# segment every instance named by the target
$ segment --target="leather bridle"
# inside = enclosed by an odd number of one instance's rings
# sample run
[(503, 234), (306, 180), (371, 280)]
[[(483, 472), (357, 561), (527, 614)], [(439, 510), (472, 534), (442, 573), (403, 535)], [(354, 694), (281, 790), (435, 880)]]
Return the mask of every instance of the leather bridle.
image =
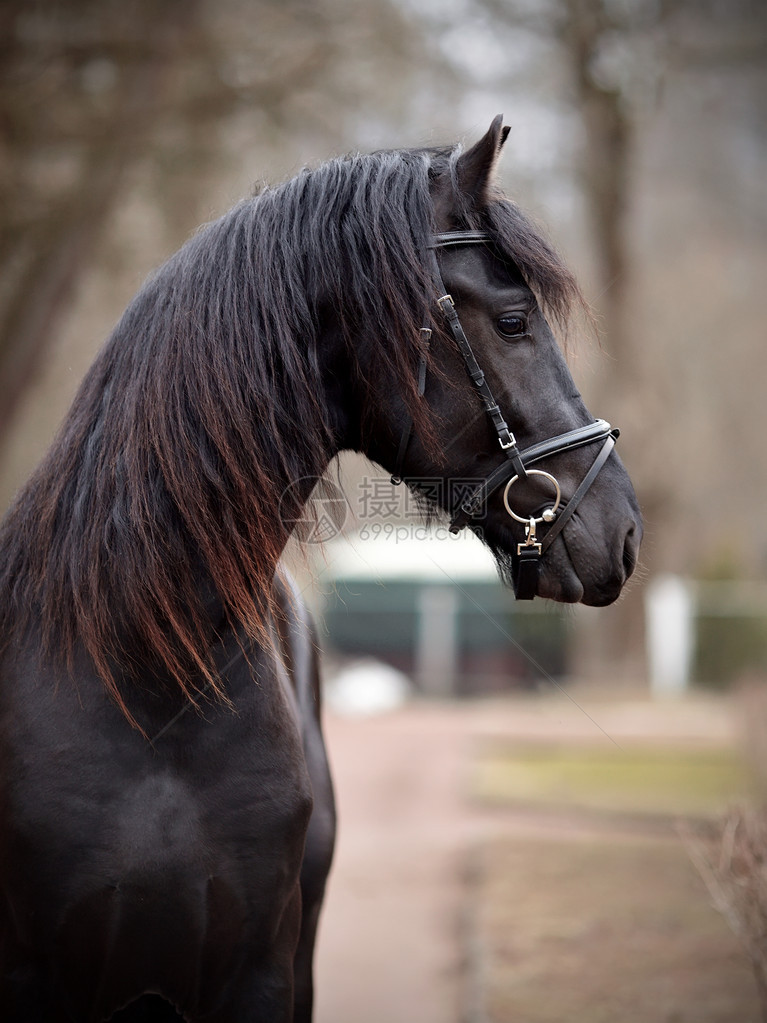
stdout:
[[(452, 231), (438, 234), (429, 248), (433, 276), (439, 297), (437, 301), (462, 357), (469, 376), (496, 434), (506, 460), (469, 492), (453, 511), (450, 532), (457, 533), (485, 508), (488, 497), (505, 485), (503, 497), (505, 508), (511, 517), (525, 524), (525, 540), (517, 545), (513, 577), (516, 599), (531, 600), (536, 595), (537, 579), (541, 559), (571, 517), (607, 460), (619, 435), (619, 431), (600, 419), (520, 450), (513, 433), (506, 423), (464, 331), (453, 300), (445, 287), (435, 250), (447, 247), (477, 244), (492, 245), (492, 238), (481, 231)], [(591, 467), (575, 491), (562, 508), (560, 486), (554, 475), (533, 466), (551, 456), (599, 442), (603, 443)], [(509, 493), (516, 482), (533, 475), (546, 480), (554, 487), (554, 500), (536, 515), (518, 515), (511, 506)], [(422, 327), (418, 375), (418, 392), (421, 397), (425, 393), (428, 347), (432, 330)], [(401, 436), (392, 483), (402, 483), (402, 467), (412, 430), (412, 421), (408, 420)], [(537, 526), (548, 525), (548, 531), (540, 540), (537, 535)]]

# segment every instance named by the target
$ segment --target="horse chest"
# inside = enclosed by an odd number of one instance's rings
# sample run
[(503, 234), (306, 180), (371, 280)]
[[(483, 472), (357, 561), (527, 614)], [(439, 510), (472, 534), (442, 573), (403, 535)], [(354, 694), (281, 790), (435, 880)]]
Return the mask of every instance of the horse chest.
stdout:
[[(184, 921), (184, 942), (188, 955), (198, 956), (211, 919), (220, 920), (223, 905), (228, 926), (269, 932), (296, 885), (311, 806), (311, 792), (301, 738), (290, 701), (275, 675), (256, 685), (249, 679), (241, 686), (235, 708), (211, 707), (203, 717), (190, 709), (154, 745), (135, 732), (103, 698), (88, 701), (87, 686), (55, 685), (38, 676), (34, 701), (5, 707), (0, 724), (8, 766), (0, 839), (9, 868), (5, 882), (24, 936), (43, 944), (75, 927), (82, 940), (91, 945), (109, 916), (132, 921), (150, 945), (157, 936), (157, 961), (161, 961), (171, 919)], [(93, 936), (79, 934), (91, 921)]]

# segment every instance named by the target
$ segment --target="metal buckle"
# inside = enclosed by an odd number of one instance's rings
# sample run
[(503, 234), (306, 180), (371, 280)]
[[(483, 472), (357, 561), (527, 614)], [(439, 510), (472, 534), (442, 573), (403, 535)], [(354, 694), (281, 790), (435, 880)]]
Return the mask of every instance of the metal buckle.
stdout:
[(535, 524), (542, 522), (552, 522), (561, 502), (561, 488), (555, 477), (546, 471), (535, 469), (527, 469), (527, 476), (535, 475), (543, 477), (551, 482), (555, 489), (555, 498), (552, 506), (548, 508), (538, 517), (522, 516), (516, 513), (511, 507), (509, 501), (509, 492), (512, 485), (521, 478), (517, 474), (509, 480), (504, 490), (503, 500), (506, 510), (511, 517), (517, 521), (527, 524), (534, 538), (535, 532)]
[(508, 442), (504, 442), (503, 437), (499, 436), (499, 443), (502, 450), (506, 450), (516, 445), (516, 439), (514, 435), (511, 431), (507, 431), (507, 435), (509, 439)]
[(536, 537), (536, 523), (541, 520), (531, 516), (526, 523), (526, 542), (517, 544), (517, 554), (530, 553), (531, 551), (540, 556), (542, 552), (542, 546)]

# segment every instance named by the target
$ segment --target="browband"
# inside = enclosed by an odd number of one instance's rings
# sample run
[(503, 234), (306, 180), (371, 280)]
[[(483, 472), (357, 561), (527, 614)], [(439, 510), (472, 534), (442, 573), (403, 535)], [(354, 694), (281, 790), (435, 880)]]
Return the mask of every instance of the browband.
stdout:
[(429, 246), (430, 249), (434, 249), (456, 245), (473, 244), (485, 244), (491, 241), (490, 237), (484, 232), (467, 230), (463, 231), (456, 230), (456, 231), (447, 232), (436, 234), (433, 241)]

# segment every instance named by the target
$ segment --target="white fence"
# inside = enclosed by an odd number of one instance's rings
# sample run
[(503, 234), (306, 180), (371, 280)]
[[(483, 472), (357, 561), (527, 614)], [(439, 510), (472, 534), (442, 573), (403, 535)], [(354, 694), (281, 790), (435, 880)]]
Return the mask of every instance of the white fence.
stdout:
[(645, 606), (648, 669), (651, 691), (656, 696), (674, 696), (684, 691), (690, 685), (695, 649), (698, 619), (703, 618), (753, 618), (767, 621), (767, 583), (727, 582), (701, 582), (670, 575), (656, 577), (646, 588)]

